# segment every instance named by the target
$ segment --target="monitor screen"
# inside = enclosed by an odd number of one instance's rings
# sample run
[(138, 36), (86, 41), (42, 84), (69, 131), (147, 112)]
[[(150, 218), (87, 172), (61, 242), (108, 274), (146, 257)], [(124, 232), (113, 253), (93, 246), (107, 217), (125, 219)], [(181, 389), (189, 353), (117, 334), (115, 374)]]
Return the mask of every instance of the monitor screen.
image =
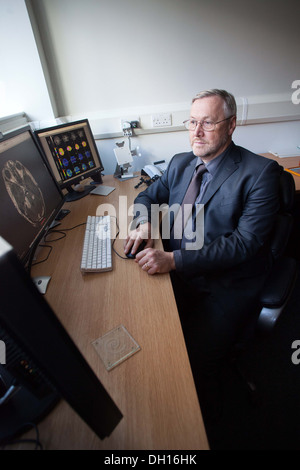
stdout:
[(96, 181), (101, 182), (101, 172), (104, 168), (101, 161), (98, 151), (88, 120), (84, 120), (58, 125), (53, 127), (36, 130), (35, 133), (56, 181), (62, 189), (66, 188), (70, 193), (65, 200), (71, 201), (84, 196), (92, 190), (93, 186), (86, 186), (85, 191), (79, 191), (81, 193), (73, 194), (72, 186), (77, 184), (87, 178), (91, 177)]
[(26, 127), (7, 134), (0, 141), (0, 216), (1, 220), (0, 235), (11, 244), (22, 261), (26, 261), (30, 252), (48, 229), (64, 202), (63, 195), (44, 161), (30, 128)]
[(56, 404), (59, 397), (65, 399), (69, 404), (101, 439), (109, 435), (121, 420), (122, 414), (105, 389), (47, 302), (37, 289), (9, 244), (0, 236), (0, 296), (1, 300), (0, 319), (0, 341), (6, 346), (5, 359), (0, 367), (0, 442), (6, 442), (25, 430), (28, 422), (38, 423)]

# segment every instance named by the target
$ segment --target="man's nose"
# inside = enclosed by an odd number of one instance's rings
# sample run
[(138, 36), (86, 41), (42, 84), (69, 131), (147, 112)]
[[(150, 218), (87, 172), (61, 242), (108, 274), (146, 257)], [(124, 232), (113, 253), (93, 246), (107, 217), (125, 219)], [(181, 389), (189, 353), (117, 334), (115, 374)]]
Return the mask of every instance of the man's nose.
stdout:
[(194, 131), (194, 133), (196, 136), (203, 135), (204, 133), (204, 131), (200, 122), (198, 122), (196, 127)]

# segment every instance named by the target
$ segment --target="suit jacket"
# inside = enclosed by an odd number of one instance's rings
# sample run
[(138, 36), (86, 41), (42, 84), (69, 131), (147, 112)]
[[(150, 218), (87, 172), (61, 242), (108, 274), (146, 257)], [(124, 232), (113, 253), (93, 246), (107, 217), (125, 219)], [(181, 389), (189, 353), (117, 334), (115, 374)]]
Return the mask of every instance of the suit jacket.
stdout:
[[(268, 258), (268, 241), (275, 217), (279, 207), (279, 176), (282, 168), (274, 161), (255, 154), (232, 143), (228, 149), (213, 178), (207, 188), (202, 201), (204, 205), (204, 246), (198, 250), (181, 250), (180, 256), (181, 261), (175, 269), (186, 279), (200, 280), (203, 276), (207, 279), (224, 279), (227, 286), (240, 278), (253, 278), (263, 271), (267, 272)], [(135, 203), (143, 204), (146, 208), (149, 220), (151, 220), (151, 204), (161, 204), (165, 203), (171, 206), (176, 203), (181, 204), (194, 172), (197, 157), (192, 152), (175, 155), (170, 162), (167, 169), (162, 177), (136, 198)]]

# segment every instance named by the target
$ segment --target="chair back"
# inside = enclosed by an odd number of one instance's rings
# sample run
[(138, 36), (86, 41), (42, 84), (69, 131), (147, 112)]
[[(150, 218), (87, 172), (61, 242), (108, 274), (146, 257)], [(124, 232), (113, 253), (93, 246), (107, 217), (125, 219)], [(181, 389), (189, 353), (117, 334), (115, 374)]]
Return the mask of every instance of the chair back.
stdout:
[(280, 208), (275, 220), (274, 227), (272, 232), (270, 245), (272, 254), (274, 259), (280, 258), (285, 252), (293, 226), (293, 218), (292, 214), (294, 202), (295, 188), (295, 183), (292, 174), (282, 169), (282, 172), (280, 176), (280, 184), (279, 188), (280, 196)]

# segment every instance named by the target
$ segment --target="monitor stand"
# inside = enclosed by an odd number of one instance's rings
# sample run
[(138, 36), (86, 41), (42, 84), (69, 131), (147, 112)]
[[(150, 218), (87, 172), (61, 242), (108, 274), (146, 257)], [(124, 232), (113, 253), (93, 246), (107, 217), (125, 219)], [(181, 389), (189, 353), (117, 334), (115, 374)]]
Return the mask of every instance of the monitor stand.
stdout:
[(103, 184), (103, 181), (101, 171), (98, 171), (98, 172), (91, 176), (91, 179), (95, 182), (88, 185), (84, 186), (82, 191), (78, 191), (74, 190), (72, 186), (66, 188), (68, 192), (65, 196), (65, 202), (72, 202), (80, 199), (86, 196), (94, 189), (95, 189), (95, 184)]
[(65, 196), (64, 200), (66, 201), (64, 202), (72, 202), (80, 199), (88, 195), (95, 187), (92, 185), (87, 185), (89, 186), (84, 186), (84, 190), (82, 191), (77, 191), (70, 187), (71, 188), (67, 188), (68, 192)]
[(103, 182), (101, 171), (98, 171), (98, 172), (91, 176), (91, 180), (92, 178), (95, 183), (97, 183), (102, 184)]
[(128, 172), (129, 166), (125, 167), (125, 165), (121, 166), (118, 164), (117, 163), (116, 168), (114, 173), (114, 177), (122, 180), (134, 178), (137, 177), (132, 173), (130, 173)]

